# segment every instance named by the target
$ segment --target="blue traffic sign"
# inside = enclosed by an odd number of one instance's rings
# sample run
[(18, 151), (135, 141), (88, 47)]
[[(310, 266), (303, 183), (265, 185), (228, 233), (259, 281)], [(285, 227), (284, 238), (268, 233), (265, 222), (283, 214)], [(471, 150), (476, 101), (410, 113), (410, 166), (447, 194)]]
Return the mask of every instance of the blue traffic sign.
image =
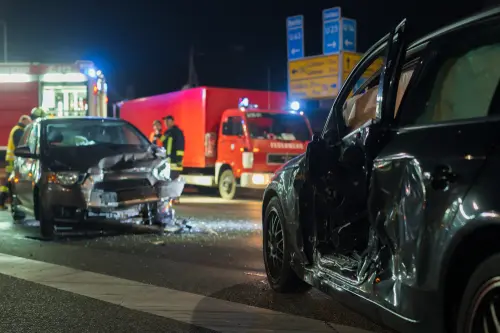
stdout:
[(323, 53), (326, 55), (337, 53), (341, 50), (341, 34), (340, 30), (341, 8), (339, 7), (336, 7), (323, 10)]
[(341, 48), (345, 51), (356, 52), (357, 27), (356, 20), (346, 18), (342, 18), (341, 23), (342, 21), (342, 44)]
[(287, 38), (288, 56), (288, 60), (294, 60), (302, 58), (305, 56), (304, 47), (304, 19), (302, 15), (296, 15), (298, 16), (288, 17), (287, 20)]

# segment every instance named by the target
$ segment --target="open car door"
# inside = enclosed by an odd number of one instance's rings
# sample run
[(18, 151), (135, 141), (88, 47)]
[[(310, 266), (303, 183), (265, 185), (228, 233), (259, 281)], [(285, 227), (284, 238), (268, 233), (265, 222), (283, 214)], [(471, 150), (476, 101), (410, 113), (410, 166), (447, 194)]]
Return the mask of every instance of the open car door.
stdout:
[[(374, 159), (388, 141), (391, 126), (394, 122), (395, 106), (399, 79), (406, 52), (405, 31), (407, 21), (403, 21), (390, 33), (377, 43), (369, 50), (350, 74), (335, 101), (321, 136), (316, 136), (308, 146), (306, 157), (306, 179), (313, 188), (314, 196), (314, 237), (320, 266), (343, 276), (356, 284), (365, 279), (371, 267), (365, 263), (369, 261), (371, 230), (367, 212), (370, 177)], [(363, 94), (368, 86), (375, 91), (372, 112), (365, 123), (354, 129), (349, 126), (343, 117), (348, 100), (357, 98), (359, 94)], [(381, 69), (369, 78), (359, 89), (355, 88), (371, 66), (380, 56), (384, 59)]]

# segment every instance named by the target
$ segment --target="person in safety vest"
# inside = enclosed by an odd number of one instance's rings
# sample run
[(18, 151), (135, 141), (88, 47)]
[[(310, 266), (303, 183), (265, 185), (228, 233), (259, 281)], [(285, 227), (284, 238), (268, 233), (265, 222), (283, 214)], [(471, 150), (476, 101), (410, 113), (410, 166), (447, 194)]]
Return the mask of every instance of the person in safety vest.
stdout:
[(159, 120), (155, 120), (153, 123), (153, 131), (150, 133), (149, 138), (150, 142), (158, 146), (163, 146), (163, 144), (161, 140), (160, 139), (162, 135), (162, 125), (160, 121)]
[(15, 148), (17, 147), (24, 133), (25, 127), (31, 123), (31, 119), (28, 115), (24, 115), (20, 117), (18, 122), (12, 129), (9, 135), (6, 155), (5, 159), (6, 163), (6, 179), (2, 180), (0, 184), (0, 210), (5, 209), (5, 205), (9, 195), (8, 179), (11, 172), (13, 171), (15, 158), (14, 153)]

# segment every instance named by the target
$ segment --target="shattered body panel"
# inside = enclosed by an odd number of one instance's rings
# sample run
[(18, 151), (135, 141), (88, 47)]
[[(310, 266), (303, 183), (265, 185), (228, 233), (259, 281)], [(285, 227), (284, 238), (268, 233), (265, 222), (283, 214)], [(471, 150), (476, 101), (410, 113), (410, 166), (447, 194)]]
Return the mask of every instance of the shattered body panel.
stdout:
[[(183, 191), (184, 183), (182, 179), (170, 180), (170, 169), (166, 160), (156, 157), (152, 152), (121, 154), (102, 158), (96, 165), (89, 168), (86, 173), (82, 173), (80, 182), (70, 187), (59, 184), (46, 183), (46, 195), (44, 199), (47, 206), (71, 207), (76, 210), (75, 220), (95, 219), (108, 219), (126, 221), (130, 221), (134, 219), (151, 223), (158, 222), (157, 217), (161, 215), (162, 203), (168, 203), (172, 198), (179, 197)], [(59, 219), (56, 214), (55, 219)]]

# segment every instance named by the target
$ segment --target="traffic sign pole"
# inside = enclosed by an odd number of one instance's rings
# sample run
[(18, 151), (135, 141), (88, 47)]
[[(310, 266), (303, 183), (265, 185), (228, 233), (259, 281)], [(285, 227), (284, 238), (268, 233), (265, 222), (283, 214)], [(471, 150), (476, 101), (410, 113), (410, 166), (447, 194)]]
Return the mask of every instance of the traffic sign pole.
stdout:
[(303, 58), (305, 56), (304, 45), (304, 18), (301, 14), (296, 16), (288, 17), (286, 23), (287, 27), (287, 36), (288, 60), (294, 60)]
[(327, 55), (332, 54), (338, 53), (340, 51), (341, 35), (342, 32), (340, 28), (341, 12), (341, 7), (335, 7), (333, 8), (325, 9), (322, 14), (323, 18), (323, 54)]

